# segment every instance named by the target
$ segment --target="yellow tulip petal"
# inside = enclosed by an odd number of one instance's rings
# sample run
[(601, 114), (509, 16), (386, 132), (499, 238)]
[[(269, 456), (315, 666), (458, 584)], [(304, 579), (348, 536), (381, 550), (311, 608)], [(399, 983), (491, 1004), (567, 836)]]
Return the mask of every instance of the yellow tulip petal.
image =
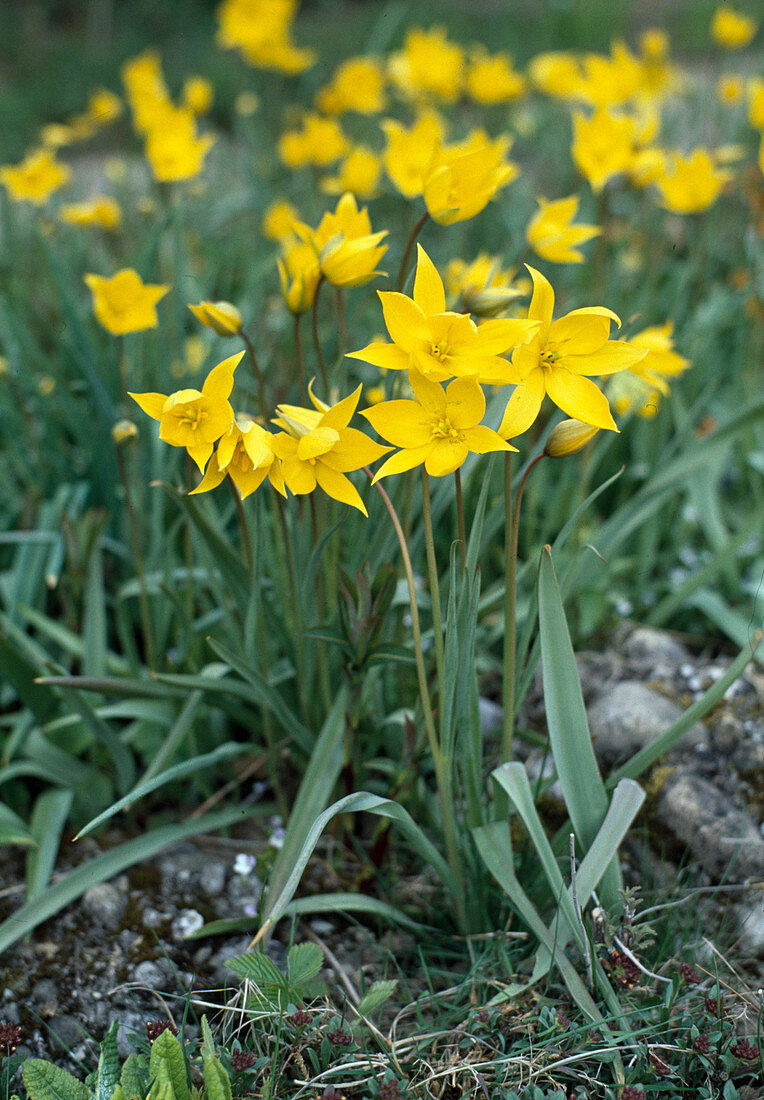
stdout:
[(202, 387), (202, 392), (205, 396), (214, 400), (227, 400), (230, 396), (233, 386), (233, 375), (236, 367), (246, 353), (243, 351), (231, 356), (220, 363), (211, 370)]
[(422, 372), (412, 368), (409, 372), (409, 382), (419, 404), (429, 413), (436, 415), (444, 415), (446, 408), (446, 396), (441, 385), (425, 376)]
[(390, 448), (376, 442), (362, 432), (355, 429), (348, 428), (341, 430), (339, 442), (333, 447), (331, 451), (322, 456), (322, 462), (338, 472), (347, 472), (359, 469), (377, 460), (384, 454), (389, 452)]
[(622, 370), (631, 368), (647, 356), (646, 349), (635, 348), (625, 341), (609, 341), (600, 349), (584, 356), (561, 357), (558, 364), (580, 375), (597, 376), (611, 374)]
[(304, 495), (314, 491), (316, 484), (315, 466), (307, 462), (302, 462), (295, 456), (291, 456), (284, 459), (282, 465), (282, 471), (286, 485), (291, 492), (296, 495)]
[(188, 453), (199, 469), (202, 473), (213, 451), (213, 446), (212, 442), (199, 441), (192, 444), (187, 447)]
[(319, 426), (299, 439), (296, 452), (297, 458), (304, 463), (313, 458), (317, 458), (333, 448), (339, 440), (339, 433), (331, 428)]
[(189, 495), (193, 495), (211, 490), (217, 487), (223, 480), (226, 475), (225, 470), (221, 469), (217, 461), (213, 459), (208, 464), (202, 480), (194, 489), (190, 490)]
[(367, 419), (378, 434), (397, 447), (415, 448), (426, 445), (431, 438), (431, 430), (429, 421), (425, 412), (417, 402), (408, 400), (395, 400), (384, 402), (362, 411), (362, 415)]
[(603, 429), (618, 430), (612, 417), (607, 399), (595, 384), (586, 378), (563, 369), (557, 368), (549, 372), (546, 381), (547, 392), (552, 401), (568, 416)]
[(262, 483), (265, 479), (268, 472), (267, 468), (254, 468), (243, 471), (237, 468), (232, 468), (228, 472), (243, 499), (245, 499), (255, 491)]
[(610, 319), (595, 314), (579, 315), (567, 314), (552, 323), (549, 330), (548, 345), (560, 355), (587, 356), (603, 347), (608, 340), (610, 328)]
[(426, 316), (442, 313), (446, 310), (444, 284), (435, 266), (421, 245), (417, 244), (418, 259), (413, 293), (414, 301)]
[(329, 496), (338, 501), (354, 507), (361, 511), (366, 517), (368, 513), (359, 494), (355, 487), (345, 475), (332, 469), (319, 460), (316, 465), (315, 470), (317, 483)]
[(538, 416), (546, 389), (544, 371), (537, 367), (514, 390), (507, 404), (498, 432), (505, 439), (512, 438), (527, 430)]
[(469, 449), (466, 443), (460, 440), (442, 438), (435, 441), (435, 445), (425, 461), (425, 468), (428, 474), (437, 477), (444, 476), (453, 472), (462, 465), (469, 453)]
[(386, 460), (374, 476), (373, 483), (384, 477), (408, 471), (423, 463), (435, 445), (433, 440), (422, 446), (401, 450)]
[(375, 342), (356, 352), (346, 353), (347, 357), (358, 359), (383, 369), (402, 370), (408, 370), (410, 358), (409, 353), (392, 343)]
[(465, 440), (470, 452), (481, 454), (495, 451), (518, 450), (506, 441), (495, 431), (485, 425), (478, 425), (465, 431)]
[(542, 328), (539, 320), (517, 319), (492, 319), (479, 324), (477, 331), (478, 341), (481, 353), (489, 355), (500, 355), (512, 348), (528, 342)]
[(363, 385), (359, 384), (355, 391), (335, 405), (328, 409), (321, 417), (320, 426), (334, 429), (338, 431), (347, 427), (356, 409)]
[(485, 397), (479, 383), (472, 377), (457, 378), (446, 387), (446, 415), (454, 428), (460, 430), (476, 426), (482, 418), (485, 412)]
[(526, 264), (527, 269), (532, 277), (534, 289), (528, 312), (528, 319), (542, 322), (539, 332), (539, 337), (542, 343), (546, 341), (552, 319), (554, 307), (554, 291), (550, 283), (541, 272)]
[(165, 404), (167, 401), (167, 396), (159, 393), (145, 393), (141, 394), (129, 393), (128, 395), (136, 402), (143, 411), (153, 419), (160, 421)]
[(412, 299), (400, 293), (378, 291), (382, 303), (384, 319), (392, 341), (407, 352), (412, 351), (416, 345), (424, 341), (430, 342), (430, 328), (423, 312)]

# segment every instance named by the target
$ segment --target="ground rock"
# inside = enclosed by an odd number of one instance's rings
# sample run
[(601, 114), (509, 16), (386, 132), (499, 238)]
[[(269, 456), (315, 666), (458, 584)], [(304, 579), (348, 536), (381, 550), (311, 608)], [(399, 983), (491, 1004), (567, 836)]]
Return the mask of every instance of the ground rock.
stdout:
[(659, 796), (655, 814), (657, 822), (690, 849), (692, 855), (716, 880), (728, 874), (735, 880), (764, 877), (764, 840), (755, 824), (745, 811), (735, 807), (715, 785), (699, 777), (686, 767), (680, 767), (668, 778)]
[[(603, 694), (589, 707), (588, 718), (596, 756), (608, 766), (623, 761), (653, 741), (681, 716), (683, 709), (640, 681), (622, 681)], [(701, 743), (705, 736), (704, 726), (696, 722), (684, 735), (679, 744), (686, 747)]]
[(737, 914), (740, 924), (740, 934), (738, 942), (738, 949), (744, 955), (751, 958), (764, 959), (764, 889), (751, 890), (750, 895), (737, 908)]
[(89, 888), (83, 896), (83, 905), (88, 914), (98, 923), (111, 931), (119, 930), (127, 905), (127, 894), (111, 883), (97, 883)]
[(686, 647), (666, 632), (647, 627), (636, 627), (627, 637), (623, 646), (625, 656), (631, 660), (650, 667), (679, 665), (689, 660), (690, 654)]

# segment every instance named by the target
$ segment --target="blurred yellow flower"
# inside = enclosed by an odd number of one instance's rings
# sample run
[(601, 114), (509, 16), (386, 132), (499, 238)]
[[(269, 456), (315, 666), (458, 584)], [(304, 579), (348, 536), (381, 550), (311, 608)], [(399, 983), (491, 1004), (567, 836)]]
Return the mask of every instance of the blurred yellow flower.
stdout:
[(513, 68), (512, 58), (506, 53), (490, 54), (480, 47), (474, 47), (465, 79), (467, 93), (474, 101), (486, 105), (511, 101), (523, 95), (526, 89), (526, 79)]
[(358, 145), (351, 149), (340, 165), (338, 175), (323, 177), (320, 183), (321, 190), (328, 194), (341, 194), (347, 191), (352, 193), (359, 198), (366, 199), (373, 197), (377, 190), (382, 170), (380, 158), (373, 150), (366, 146)]
[(452, 473), (463, 464), (469, 453), (482, 454), (497, 451), (517, 450), (489, 427), (480, 423), (485, 413), (485, 397), (476, 377), (455, 378), (445, 388), (413, 367), (408, 373), (415, 400), (395, 400), (381, 403), (362, 411), (379, 435), (400, 449), (384, 462), (374, 477), (374, 482), (389, 475), (401, 473), (423, 464), (429, 475), (439, 477)]
[(155, 50), (149, 50), (136, 57), (129, 60), (122, 66), (121, 73), (132, 115), (133, 126), (138, 133), (145, 134), (156, 118), (164, 110), (172, 104), (162, 71), (160, 55)]
[(367, 386), (366, 389), (366, 398), (370, 405), (378, 404), (385, 400), (385, 389), (383, 385)]
[(426, 31), (420, 28), (412, 28), (407, 32), (402, 50), (391, 54), (388, 60), (388, 72), (393, 83), (410, 99), (431, 98), (447, 103), (454, 103), (463, 89), (465, 62), (464, 51), (460, 45), (448, 40), (445, 28), (434, 27)]
[(243, 323), (241, 314), (237, 308), (229, 302), (225, 301), (212, 302), (208, 301), (202, 301), (196, 305), (188, 304), (188, 308), (201, 323), (221, 336), (228, 337), (236, 335), (241, 331)]
[(669, 158), (666, 170), (655, 182), (660, 192), (663, 206), (675, 213), (684, 214), (701, 212), (709, 208), (717, 199), (724, 185), (733, 176), (729, 170), (719, 168), (710, 152), (706, 149), (699, 147), (686, 156), (674, 152)]
[(296, 47), (291, 38), (291, 27), (299, 0), (223, 0), (217, 10), (218, 28), (217, 43), (224, 48), (233, 48), (238, 50), (249, 64), (257, 67), (277, 70), (289, 75), (296, 75), (304, 71), (314, 63), (315, 56), (314, 51)]
[(748, 120), (751, 126), (760, 130), (764, 130), (764, 80), (757, 78), (752, 78), (748, 83), (747, 87), (748, 103)]
[(43, 205), (51, 194), (69, 181), (71, 173), (67, 166), (57, 161), (53, 152), (49, 149), (40, 149), (29, 153), (19, 165), (5, 165), (0, 168), (0, 180), (14, 201), (28, 201), (36, 205)]
[(636, 373), (626, 370), (608, 380), (607, 387), (608, 398), (617, 415), (624, 416), (633, 411), (642, 418), (651, 419), (657, 414), (661, 397), (661, 391)]
[(531, 338), (539, 326), (537, 322), (509, 319), (490, 320), (478, 326), (465, 314), (446, 311), (445, 290), (440, 275), (424, 249), (418, 244), (418, 259), (412, 299), (398, 292), (378, 292), (391, 343), (376, 341), (348, 355), (384, 369), (405, 370), (413, 367), (439, 381), (455, 376), (474, 375), (483, 382), (501, 384), (515, 380), (516, 374), (508, 361), (502, 357), (510, 349)]
[(199, 75), (194, 75), (185, 80), (182, 91), (182, 104), (196, 115), (204, 114), (210, 109), (214, 98), (214, 89), (210, 80)]
[(295, 169), (311, 165), (325, 167), (337, 160), (348, 152), (350, 144), (337, 119), (323, 117), (309, 111), (304, 117), (300, 129), (285, 131), (280, 137), (278, 143), (278, 155), (286, 167)]
[(668, 393), (668, 387), (663, 379), (677, 376), (689, 368), (691, 363), (674, 351), (673, 340), (673, 322), (669, 320), (662, 325), (647, 327), (630, 337), (629, 344), (633, 347), (646, 350), (646, 356), (628, 369), (653, 385), (663, 393)]
[(510, 397), (498, 432), (504, 437), (511, 438), (527, 430), (538, 416), (545, 394), (568, 416), (602, 429), (617, 430), (604, 394), (587, 376), (607, 375), (629, 368), (645, 356), (645, 350), (632, 348), (626, 341), (609, 340), (610, 322), (621, 323), (617, 315), (605, 307), (589, 307), (575, 310), (553, 321), (554, 292), (550, 282), (539, 272), (526, 264), (533, 280), (534, 290), (528, 313), (530, 318), (542, 324), (534, 337), (515, 351), (512, 362), (520, 381)]
[(104, 277), (90, 273), (85, 275), (84, 280), (92, 292), (95, 317), (110, 334), (121, 335), (156, 327), (158, 323), (156, 304), (170, 289), (169, 285), (144, 284), (135, 270), (128, 268), (118, 271), (113, 277)]
[(73, 143), (75, 139), (75, 135), (70, 127), (62, 123), (51, 123), (45, 125), (41, 128), (39, 137), (42, 145), (50, 149), (58, 149)]
[(643, 69), (637, 58), (631, 53), (623, 42), (613, 42), (610, 56), (597, 53), (586, 54), (582, 60), (583, 76), (580, 84), (576, 91), (576, 96), (583, 99), (596, 108), (603, 108), (622, 105), (634, 97), (643, 82)]
[(528, 70), (530, 79), (537, 89), (549, 95), (565, 99), (569, 99), (577, 96), (583, 79), (583, 74), (578, 60), (574, 54), (563, 51), (552, 51), (539, 54), (531, 59)]
[(45, 397), (52, 395), (56, 388), (56, 381), (53, 376), (46, 374), (39, 377), (37, 381), (37, 389), (40, 396)]
[(501, 258), (480, 252), (470, 264), (459, 258), (450, 259), (446, 269), (445, 286), (449, 296), (458, 302), (463, 311), (483, 317), (492, 316), (502, 311), (513, 301), (528, 291), (513, 284), (515, 269), (504, 271), (501, 267)]
[(575, 112), (573, 116), (574, 139), (571, 151), (575, 163), (594, 191), (600, 191), (611, 177), (630, 170), (634, 154), (635, 124), (631, 117), (617, 114), (601, 107), (589, 119), (582, 112)]
[(367, 516), (367, 511), (357, 490), (345, 475), (375, 461), (391, 449), (375, 442), (363, 433), (348, 426), (358, 403), (362, 388), (360, 384), (355, 391), (337, 404), (324, 410), (305, 410), (288, 406), (278, 406), (279, 417), (273, 422), (285, 429), (272, 438), (273, 450), (281, 460), (284, 480), (288, 489), (295, 495), (303, 495), (311, 492), (318, 486), (332, 498), (356, 508)]
[(744, 94), (744, 83), (742, 77), (737, 74), (725, 74), (719, 78), (716, 84), (716, 96), (720, 103), (725, 106), (736, 106), (742, 102)]
[(282, 294), (289, 310), (296, 315), (302, 314), (312, 307), (320, 275), (318, 255), (315, 248), (308, 242), (298, 241), (288, 247), (281, 257), (277, 260)]
[(385, 169), (392, 182), (401, 194), (410, 199), (422, 194), (427, 173), (436, 153), (445, 139), (445, 126), (439, 115), (432, 111), (426, 111), (421, 114), (409, 129), (394, 119), (385, 119), (381, 123), (387, 142), (383, 158)]
[(599, 227), (586, 224), (572, 225), (578, 209), (579, 195), (574, 195), (548, 203), (544, 198), (538, 197), (539, 209), (528, 225), (526, 232), (526, 239), (539, 256), (553, 263), (580, 263), (584, 261), (584, 256), (575, 246), (583, 243), (602, 233)]
[(365, 56), (351, 57), (338, 66), (330, 82), (318, 91), (315, 101), (317, 109), (326, 114), (341, 114), (347, 111), (354, 111), (366, 114), (374, 114), (383, 110), (386, 102), (385, 91), (386, 78), (383, 66), (376, 58)]
[(109, 197), (98, 197), (86, 202), (63, 205), (59, 216), (64, 223), (86, 227), (92, 226), (109, 230), (114, 230), (120, 226), (122, 219), (121, 207), (117, 201)]
[(483, 131), (475, 130), (461, 146), (444, 146), (437, 151), (426, 176), (423, 195), (430, 217), (441, 225), (448, 225), (471, 218), (484, 209), (499, 190), (516, 178), (518, 170), (515, 164), (504, 159), (512, 140), (505, 134), (492, 141)]
[(176, 182), (191, 179), (200, 173), (207, 153), (216, 140), (212, 134), (197, 135), (195, 115), (188, 109), (169, 106), (155, 118), (146, 136), (145, 153), (155, 179), (161, 182)]
[(363, 285), (381, 272), (376, 270), (376, 265), (388, 247), (380, 243), (388, 231), (373, 232), (366, 207), (359, 210), (354, 195), (347, 191), (341, 197), (334, 212), (326, 212), (315, 231), (306, 225), (299, 225), (297, 231), (316, 251), (321, 272), (327, 280), (335, 285), (349, 287)]
[(128, 394), (146, 414), (160, 423), (160, 439), (174, 446), (184, 447), (202, 473), (212, 453), (214, 443), (229, 430), (234, 419), (233, 410), (228, 400), (232, 391), (234, 370), (245, 353), (240, 352), (216, 365), (206, 378), (201, 390), (183, 389), (166, 396), (159, 393)]
[(730, 49), (738, 49), (747, 46), (753, 39), (758, 28), (756, 21), (740, 13), (728, 5), (721, 5), (714, 13), (711, 24), (711, 37), (720, 46)]
[(99, 88), (90, 93), (86, 109), (86, 113), (91, 122), (97, 126), (105, 125), (113, 121), (121, 115), (123, 108), (122, 100), (116, 94), (105, 88)]
[(278, 199), (273, 201), (265, 211), (261, 225), (262, 233), (269, 239), (281, 242), (293, 237), (295, 233), (295, 227), (299, 222), (299, 212), (288, 200)]
[(134, 422), (125, 418), (116, 422), (113, 426), (111, 430), (112, 437), (115, 443), (120, 444), (128, 442), (137, 437), (138, 433), (138, 429)]
[(267, 477), (274, 488), (286, 498), (284, 480), (279, 460), (274, 452), (272, 444), (273, 436), (260, 425), (244, 417), (237, 417), (219, 441), (217, 448), (207, 465), (202, 480), (189, 495), (205, 492), (216, 488), (226, 476), (230, 477), (243, 500), (256, 490)]

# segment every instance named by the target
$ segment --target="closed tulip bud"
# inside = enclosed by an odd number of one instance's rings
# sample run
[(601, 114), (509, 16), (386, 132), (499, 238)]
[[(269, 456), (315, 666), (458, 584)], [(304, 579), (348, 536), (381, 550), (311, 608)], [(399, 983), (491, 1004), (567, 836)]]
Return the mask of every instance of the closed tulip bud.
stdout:
[(124, 418), (114, 424), (111, 431), (112, 437), (116, 444), (121, 445), (126, 443), (137, 437), (138, 432), (136, 424), (128, 419)]
[(229, 302), (225, 301), (212, 302), (204, 301), (196, 305), (189, 304), (189, 308), (197, 319), (206, 326), (212, 329), (220, 336), (228, 337), (237, 335), (242, 329), (243, 321), (239, 310)]
[(566, 419), (557, 424), (551, 432), (544, 449), (544, 454), (548, 457), (556, 458), (563, 457), (573, 454), (580, 450), (592, 439), (599, 429), (593, 426), (574, 419)]

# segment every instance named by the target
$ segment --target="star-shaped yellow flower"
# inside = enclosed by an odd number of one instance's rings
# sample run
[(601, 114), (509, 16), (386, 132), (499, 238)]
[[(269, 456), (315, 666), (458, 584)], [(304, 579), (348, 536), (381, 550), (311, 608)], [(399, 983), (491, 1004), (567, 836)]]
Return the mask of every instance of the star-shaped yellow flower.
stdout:
[(597, 226), (585, 224), (572, 225), (578, 209), (579, 199), (578, 194), (550, 202), (542, 198), (538, 199), (539, 209), (528, 225), (526, 235), (528, 242), (538, 255), (553, 263), (580, 263), (584, 261), (584, 256), (575, 246), (586, 242), (599, 234), (601, 230)]
[(14, 201), (28, 201), (36, 205), (43, 205), (52, 193), (67, 182), (71, 174), (69, 168), (56, 160), (53, 152), (49, 149), (41, 149), (29, 153), (19, 165), (7, 165), (0, 167), (0, 180)]
[(84, 276), (84, 281), (92, 291), (94, 311), (97, 319), (106, 330), (116, 336), (156, 327), (158, 323), (156, 304), (170, 289), (169, 285), (144, 284), (137, 272), (130, 268), (119, 270), (112, 278), (89, 273)]
[(539, 326), (539, 322), (511, 319), (496, 319), (477, 325), (465, 314), (446, 311), (444, 283), (424, 249), (418, 245), (418, 260), (412, 299), (398, 292), (379, 292), (386, 324), (393, 343), (375, 342), (349, 355), (385, 369), (405, 370), (412, 366), (436, 380), (444, 380), (453, 376), (474, 375), (484, 382), (502, 384), (517, 380), (516, 372), (503, 354), (532, 336)]
[(189, 495), (201, 493), (216, 488), (226, 476), (231, 477), (243, 500), (256, 490), (267, 477), (275, 489), (286, 497), (281, 467), (272, 445), (272, 435), (260, 425), (245, 418), (236, 418), (220, 441), (206, 468), (202, 481)]
[(606, 397), (585, 375), (608, 375), (632, 366), (646, 355), (645, 349), (634, 349), (624, 341), (608, 340), (611, 320), (621, 325), (617, 315), (605, 307), (590, 307), (574, 310), (553, 322), (554, 292), (550, 282), (539, 272), (526, 264), (533, 280), (534, 290), (529, 309), (529, 317), (540, 322), (542, 326), (529, 342), (519, 347), (513, 355), (513, 363), (521, 379), (509, 399), (498, 433), (505, 438), (511, 438), (527, 430), (537, 417), (545, 394), (568, 416), (593, 426), (617, 431)]
[(447, 225), (473, 217), (485, 208), (499, 190), (513, 180), (519, 174), (516, 165), (504, 159), (510, 145), (510, 139), (504, 135), (492, 141), (482, 130), (472, 132), (467, 141), (456, 146), (444, 146), (436, 153), (428, 171), (424, 186), (423, 194), (428, 213), (438, 224)]
[(475, 377), (455, 378), (445, 389), (416, 369), (411, 369), (409, 379), (416, 400), (395, 400), (378, 404), (362, 412), (377, 432), (400, 450), (389, 458), (375, 474), (374, 481), (389, 475), (403, 472), (423, 464), (430, 476), (443, 476), (453, 472), (463, 464), (469, 453), (517, 450), (494, 431), (480, 422), (485, 412), (485, 396)]
[(229, 431), (234, 420), (234, 415), (229, 399), (233, 386), (234, 371), (245, 352), (239, 352), (214, 367), (203, 384), (201, 391), (191, 388), (178, 391), (168, 396), (158, 393), (129, 394), (147, 415), (160, 422), (160, 439), (174, 446), (184, 447), (202, 472), (213, 451), (213, 444)]

